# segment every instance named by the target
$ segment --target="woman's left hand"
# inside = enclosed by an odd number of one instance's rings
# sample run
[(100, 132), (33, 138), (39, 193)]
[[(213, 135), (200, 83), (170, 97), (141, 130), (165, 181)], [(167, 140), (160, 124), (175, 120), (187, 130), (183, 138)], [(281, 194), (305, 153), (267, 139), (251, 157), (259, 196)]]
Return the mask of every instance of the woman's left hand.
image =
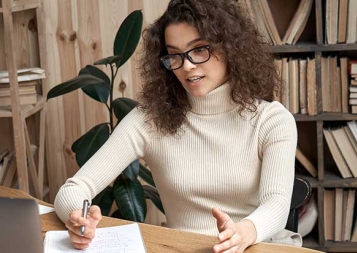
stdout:
[(213, 247), (213, 252), (218, 253), (240, 253), (244, 251), (248, 247), (254, 243), (256, 239), (256, 230), (254, 224), (249, 220), (244, 220), (237, 223), (234, 223), (227, 213), (225, 213), (216, 208), (213, 208), (212, 211), (213, 216), (217, 219), (217, 226), (220, 233), (219, 233), (218, 237), (219, 243)]

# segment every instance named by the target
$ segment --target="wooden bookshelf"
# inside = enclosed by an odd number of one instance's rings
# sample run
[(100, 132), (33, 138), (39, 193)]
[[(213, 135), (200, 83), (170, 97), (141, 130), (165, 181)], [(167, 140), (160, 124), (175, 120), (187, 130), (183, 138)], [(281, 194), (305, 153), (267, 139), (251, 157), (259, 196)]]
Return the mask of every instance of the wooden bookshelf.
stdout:
[[(307, 156), (311, 158), (311, 162), (316, 166), (318, 173), (316, 179), (307, 173), (299, 176), (308, 180), (316, 193), (318, 212), (318, 219), (317, 224), (311, 233), (303, 239), (304, 246), (315, 249), (327, 252), (357, 252), (357, 242), (348, 242), (350, 241), (337, 242), (325, 240), (324, 231), (324, 193), (325, 189), (344, 188), (357, 188), (357, 178), (351, 178), (343, 179), (339, 173), (337, 168), (329, 153), (326, 141), (323, 134), (323, 128), (328, 124), (335, 124), (353, 120), (357, 120), (357, 114), (333, 112), (324, 112), (322, 105), (322, 87), (325, 85), (322, 80), (321, 59), (327, 56), (345, 56), (357, 59), (357, 43), (345, 44), (327, 44), (325, 28), (326, 20), (325, 16), (326, 0), (313, 0), (310, 16), (302, 33), (296, 44), (290, 45), (271, 45), (271, 52), (278, 58), (286, 57), (298, 58), (315, 58), (316, 98), (317, 114), (312, 116), (305, 114), (293, 114), (297, 123), (299, 135), (298, 145)], [(303, 0), (268, 0), (271, 12), (274, 17), (275, 23), (281, 38), (283, 38), (286, 31), (299, 4)], [(357, 210), (357, 203), (355, 203), (355, 213)], [(244, 3), (246, 0), (237, 0)]]
[[(4, 52), (0, 52), (5, 57), (6, 69), (0, 69), (3, 71), (8, 71), (11, 105), (5, 106), (0, 106), (0, 118), (9, 118), (12, 123), (12, 129), (13, 143), (15, 154), (14, 158), (16, 162), (12, 167), (13, 168), (9, 180), (5, 179), (4, 182), (5, 186), (18, 188), (42, 200), (48, 192), (48, 186), (45, 185), (45, 144), (46, 108), (45, 79), (42, 80), (42, 84), (38, 87), (37, 94), (37, 102), (33, 104), (28, 104), (24, 105), (20, 104), (20, 99), (18, 73), (19, 66), (17, 54), (22, 51), (16, 47), (16, 36), (14, 26), (16, 20), (15, 13), (31, 11), (35, 14), (40, 62), (41, 68), (46, 69), (45, 59), (44, 54), (46, 50), (44, 43), (44, 34), (43, 30), (44, 26), (42, 8), (42, 0), (0, 0), (0, 16), (3, 21), (3, 28), (1, 31), (4, 38)], [(33, 139), (29, 132), (29, 127), (27, 121), (31, 116), (38, 117), (38, 132), (35, 137), (37, 144), (36, 158), (32, 154), (32, 146)], [(27, 66), (22, 68), (36, 67), (40, 66)]]

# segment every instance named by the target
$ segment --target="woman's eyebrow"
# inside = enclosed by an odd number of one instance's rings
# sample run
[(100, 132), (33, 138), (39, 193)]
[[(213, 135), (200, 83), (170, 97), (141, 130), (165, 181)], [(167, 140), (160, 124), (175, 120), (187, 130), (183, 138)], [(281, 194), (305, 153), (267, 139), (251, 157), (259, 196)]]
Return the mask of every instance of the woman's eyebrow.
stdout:
[[(197, 42), (202, 40), (202, 38), (198, 38), (193, 40), (189, 42), (188, 42), (186, 46), (188, 47)], [(177, 47), (172, 45), (166, 44), (166, 48), (176, 49), (180, 49)]]

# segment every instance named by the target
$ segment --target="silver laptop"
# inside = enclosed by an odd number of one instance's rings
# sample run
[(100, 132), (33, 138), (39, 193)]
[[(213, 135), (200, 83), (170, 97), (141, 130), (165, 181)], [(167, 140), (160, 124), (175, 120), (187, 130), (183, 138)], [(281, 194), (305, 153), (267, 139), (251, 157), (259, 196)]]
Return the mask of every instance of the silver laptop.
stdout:
[(37, 204), (35, 200), (27, 199), (5, 198), (0, 196), (0, 252), (5, 253), (39, 253), (43, 252), (43, 244), (42, 240), (40, 218)]

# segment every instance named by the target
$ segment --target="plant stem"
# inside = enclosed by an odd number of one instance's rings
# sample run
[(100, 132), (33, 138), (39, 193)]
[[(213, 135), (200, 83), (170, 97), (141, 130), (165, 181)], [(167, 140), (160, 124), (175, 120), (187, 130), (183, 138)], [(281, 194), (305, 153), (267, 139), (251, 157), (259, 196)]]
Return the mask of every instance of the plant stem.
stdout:
[(113, 109), (112, 105), (113, 99), (113, 92), (114, 82), (116, 74), (116, 72), (114, 75), (114, 71), (113, 66), (114, 65), (110, 64), (111, 74), (110, 95), (109, 104), (109, 109), (110, 125), (111, 133), (112, 133), (114, 129), (113, 116)]

